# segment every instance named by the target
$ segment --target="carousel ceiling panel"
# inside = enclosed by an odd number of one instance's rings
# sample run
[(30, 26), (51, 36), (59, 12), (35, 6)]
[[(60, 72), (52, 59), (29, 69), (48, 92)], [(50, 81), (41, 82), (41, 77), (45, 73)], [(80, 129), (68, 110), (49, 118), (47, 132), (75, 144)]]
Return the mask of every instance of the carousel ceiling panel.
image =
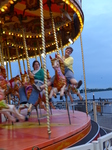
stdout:
[[(16, 48), (16, 45), (20, 52), (20, 56), (24, 51), (23, 44), (23, 39), (22, 30), (20, 29), (24, 28), (25, 35), (27, 47), (29, 55), (29, 57), (33, 57), (35, 54), (35, 49), (38, 56), (38, 49), (42, 50), (41, 28), (40, 15), (40, 11), (39, 0), (31, 0), (33, 1), (27, 0), (10, 0), (3, 4), (2, 10), (0, 12), (0, 25), (2, 33), (3, 40), (7, 41), (7, 45), (9, 48), (10, 52), (11, 60), (16, 59), (15, 46)], [(68, 45), (66, 44), (70, 44), (67, 39), (71, 38), (74, 42), (80, 34), (80, 30), (81, 32), (83, 28), (84, 18), (84, 16), (80, 6), (78, 2), (78, 0), (43, 0), (44, 20), (45, 33), (46, 53), (49, 53), (55, 51), (56, 49), (53, 31), (52, 27), (52, 23), (50, 14), (50, 10), (52, 11), (52, 15), (54, 19), (54, 23), (55, 25), (58, 42), (59, 47), (61, 47), (60, 38), (64, 47)]]
[(0, 9), (4, 6), (6, 5), (4, 4), (8, 4), (9, 0), (0, 0)]

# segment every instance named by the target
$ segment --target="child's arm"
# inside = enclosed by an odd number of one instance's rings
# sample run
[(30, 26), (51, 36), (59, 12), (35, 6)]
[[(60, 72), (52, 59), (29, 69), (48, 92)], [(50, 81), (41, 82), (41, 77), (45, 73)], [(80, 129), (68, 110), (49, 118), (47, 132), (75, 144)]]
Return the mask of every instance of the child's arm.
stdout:
[(64, 58), (65, 60), (64, 56), (63, 58), (59, 55), (57, 55), (57, 57), (63, 64), (64, 62)]
[(70, 57), (69, 58), (65, 60), (65, 58), (63, 58), (59, 55), (57, 55), (57, 57), (60, 61), (61, 60), (62, 63), (66, 66), (72, 65), (73, 63), (73, 59), (74, 58)]

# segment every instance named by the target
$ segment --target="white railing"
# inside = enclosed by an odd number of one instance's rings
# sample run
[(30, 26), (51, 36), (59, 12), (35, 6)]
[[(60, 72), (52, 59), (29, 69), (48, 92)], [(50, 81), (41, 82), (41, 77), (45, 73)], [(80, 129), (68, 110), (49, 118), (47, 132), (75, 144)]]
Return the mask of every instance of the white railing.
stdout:
[(74, 147), (66, 149), (67, 150), (94, 150), (93, 144), (91, 143), (87, 144), (86, 144)]
[(112, 132), (110, 133), (109, 133), (99, 138), (98, 139), (97, 141), (93, 141), (92, 143), (82, 145), (73, 147), (71, 148), (65, 149), (68, 150), (112, 150)]

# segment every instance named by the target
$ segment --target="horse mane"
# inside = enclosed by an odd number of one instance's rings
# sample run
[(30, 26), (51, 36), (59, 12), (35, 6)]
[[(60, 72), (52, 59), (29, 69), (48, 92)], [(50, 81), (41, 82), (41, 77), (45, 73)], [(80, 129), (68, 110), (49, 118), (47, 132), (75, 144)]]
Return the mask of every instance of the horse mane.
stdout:
[(52, 59), (51, 55), (50, 57), (49, 55), (51, 62), (52, 66), (54, 64), (52, 63), (56, 60), (58, 60), (60, 65), (60, 69), (61, 69), (63, 76), (65, 73), (65, 69), (64, 64), (60, 61), (62, 60), (57, 59), (57, 56), (55, 54), (55, 58)]
[(62, 72), (63, 76), (65, 73), (65, 67), (63, 63), (59, 60), (60, 68)]

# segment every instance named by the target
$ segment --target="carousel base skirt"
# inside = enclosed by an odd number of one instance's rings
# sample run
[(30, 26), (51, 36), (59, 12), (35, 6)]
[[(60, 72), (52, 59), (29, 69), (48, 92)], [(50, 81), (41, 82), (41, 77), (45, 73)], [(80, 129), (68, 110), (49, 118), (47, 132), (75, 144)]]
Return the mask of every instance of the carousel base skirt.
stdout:
[[(39, 125), (37, 117), (36, 112), (37, 111), (33, 110), (29, 119), (29, 121), (25, 122), (18, 122), (13, 124), (9, 122), (0, 123), (0, 148), (1, 148), (5, 150), (12, 150), (10, 149), (19, 150), (31, 150), (35, 147), (37, 147), (41, 149), (42, 150), (61, 150), (70, 146), (76, 143), (82, 139), (90, 132), (91, 128), (91, 121), (90, 116), (85, 113), (77, 111), (72, 112), (71, 110), (70, 113), (71, 124), (69, 124), (69, 120), (68, 118), (67, 111), (65, 110), (52, 110), (52, 114), (50, 117), (50, 125), (47, 125), (47, 120), (46, 113), (47, 112), (42, 109), (41, 110), (41, 117), (43, 117), (44, 118), (40, 120), (40, 125)], [(26, 115), (27, 111), (26, 109), (25, 109), (21, 111), (21, 114)]]

